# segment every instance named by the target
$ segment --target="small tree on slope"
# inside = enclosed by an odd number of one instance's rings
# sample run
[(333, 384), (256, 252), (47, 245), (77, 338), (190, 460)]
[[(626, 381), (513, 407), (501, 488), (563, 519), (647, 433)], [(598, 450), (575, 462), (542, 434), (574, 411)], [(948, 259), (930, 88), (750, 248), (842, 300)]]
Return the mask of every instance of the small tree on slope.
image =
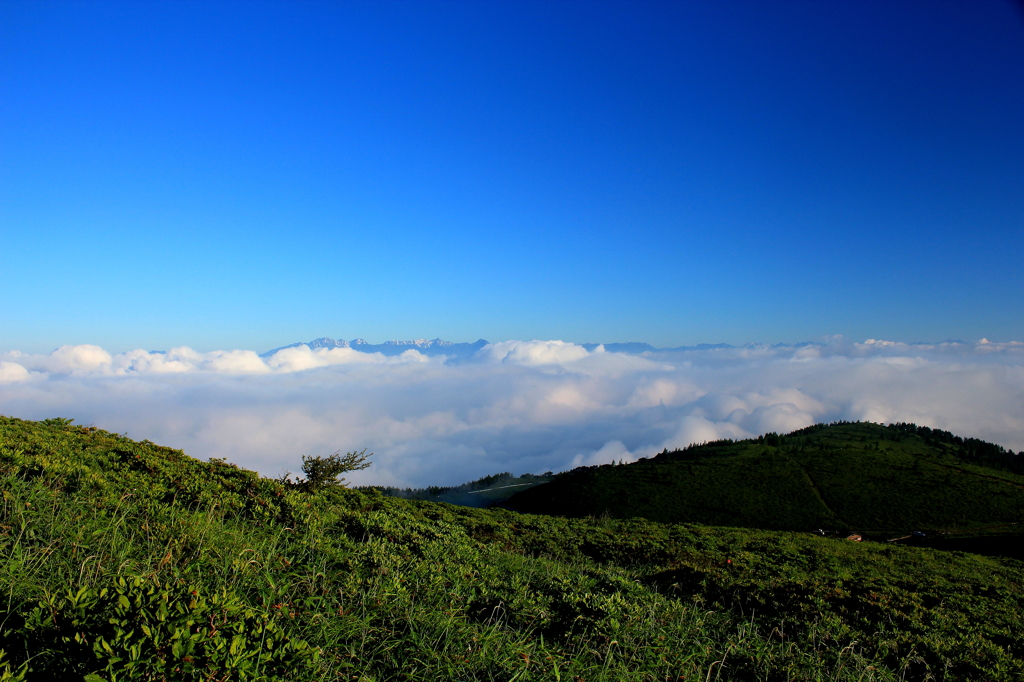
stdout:
[(371, 464), (368, 460), (374, 453), (366, 454), (366, 448), (358, 452), (349, 452), (342, 455), (339, 451), (327, 457), (302, 455), (302, 471), (305, 477), (298, 479), (294, 484), (288, 481), (288, 473), (281, 480), (307, 492), (312, 492), (333, 486), (344, 486), (345, 479), (338, 476), (346, 472), (367, 469)]

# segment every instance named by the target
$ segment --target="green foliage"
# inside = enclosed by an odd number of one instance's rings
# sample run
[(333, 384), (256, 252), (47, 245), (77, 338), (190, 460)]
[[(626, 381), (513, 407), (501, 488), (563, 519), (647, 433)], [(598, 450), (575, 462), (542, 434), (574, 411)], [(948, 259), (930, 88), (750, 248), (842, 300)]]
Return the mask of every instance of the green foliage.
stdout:
[(947, 431), (931, 428), (910, 423), (896, 423), (887, 427), (897, 432), (916, 435), (929, 445), (944, 445), (963, 460), (989, 467), (1024, 474), (1024, 453), (1015, 453), (998, 445), (973, 438), (962, 438)]
[[(294, 485), (305, 492), (315, 492), (331, 486), (343, 486), (344, 478), (338, 478), (344, 473), (368, 468), (371, 463), (366, 460), (373, 455), (366, 455), (366, 449), (359, 452), (349, 452), (343, 455), (339, 451), (327, 457), (303, 455), (301, 469), (305, 477), (301, 479)], [(287, 481), (287, 473), (281, 481)]]
[(63, 422), (27, 422), (0, 416), (0, 680), (374, 680), (626, 681), (703, 680), (1018, 680), (1024, 673), (1024, 564), (1011, 560), (893, 545), (860, 544), (796, 533), (658, 523), (642, 519), (544, 517), (389, 498), (376, 491), (330, 486), (306, 493), (220, 462), (199, 462), (170, 449)]
[(507, 505), (526, 512), (579, 517), (607, 515), (618, 518), (641, 517), (669, 523), (688, 522), (788, 530), (843, 529), (875, 534), (884, 539), (918, 530), (947, 532), (1024, 521), (1024, 476), (976, 465), (973, 453), (982, 447), (974, 443), (970, 452), (929, 434), (930, 441), (904, 425), (889, 427), (865, 423), (814, 426), (785, 436), (771, 434), (744, 441), (718, 441), (670, 452), (626, 466), (583, 467), (563, 475), (553, 482), (515, 494)]
[(318, 653), (301, 640), (288, 638), (271, 615), (250, 608), (224, 586), (207, 595), (206, 586), (180, 578), (169, 584), (161, 584), (154, 577), (117, 577), (109, 587), (89, 587), (55, 592), (45, 591), (27, 611), (17, 635), (26, 641), (13, 643), (18, 648), (42, 647), (41, 656), (30, 663), (31, 670), (44, 670), (67, 679), (93, 674), (111, 682), (131, 680), (289, 679), (289, 670), (308, 666)]

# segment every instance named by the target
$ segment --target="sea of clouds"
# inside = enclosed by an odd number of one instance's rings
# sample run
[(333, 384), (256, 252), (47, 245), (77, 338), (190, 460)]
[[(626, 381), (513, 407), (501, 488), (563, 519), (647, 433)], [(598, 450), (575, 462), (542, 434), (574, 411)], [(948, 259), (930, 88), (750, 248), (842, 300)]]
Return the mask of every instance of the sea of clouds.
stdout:
[(910, 421), (1024, 451), (1024, 342), (911, 344), (872, 340), (854, 344), (837, 337), (823, 343), (626, 354), (557, 341), (508, 341), (487, 345), (470, 359), (428, 357), (413, 349), (392, 357), (345, 348), (311, 350), (305, 346), (283, 349), (264, 359), (248, 349), (200, 353), (184, 346), (160, 353), (140, 350), (114, 354), (94, 345), (63, 346), (49, 354), (0, 353), (0, 414), (28, 419), (58, 417), (178, 448), (197, 458), (220, 457), (270, 476), (299, 470), (302, 454), (321, 455), (366, 448), (375, 453), (372, 468), (350, 475), (352, 483), (409, 486), (457, 484), (495, 472), (534, 473), (637, 458), (696, 442), (795, 430), (813, 423), (839, 420)]

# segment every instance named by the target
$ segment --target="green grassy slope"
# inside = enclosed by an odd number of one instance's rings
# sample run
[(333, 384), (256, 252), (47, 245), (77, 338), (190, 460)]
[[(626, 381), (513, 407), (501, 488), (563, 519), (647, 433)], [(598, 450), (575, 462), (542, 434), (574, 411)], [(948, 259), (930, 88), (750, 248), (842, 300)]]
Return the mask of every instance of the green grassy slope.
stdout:
[(628, 465), (595, 467), (571, 471), (553, 482), (513, 495), (507, 506), (521, 511), (575, 517), (608, 515), (618, 518), (641, 517), (664, 522), (689, 522), (774, 529), (806, 530), (821, 528), (897, 534), (914, 530), (950, 531), (1024, 522), (1024, 475), (977, 465), (956, 445), (932, 442), (917, 434), (866, 422), (813, 427), (785, 436), (704, 445)]
[(305, 494), (225, 464), (197, 462), (178, 451), (55, 420), (33, 423), (0, 416), (0, 680), (503, 680), (866, 680), (933, 679), (1015, 680), (1024, 675), (1024, 563), (908, 547), (863, 545), (802, 534), (628, 521), (556, 518), (400, 500), (369, 491), (334, 489)]

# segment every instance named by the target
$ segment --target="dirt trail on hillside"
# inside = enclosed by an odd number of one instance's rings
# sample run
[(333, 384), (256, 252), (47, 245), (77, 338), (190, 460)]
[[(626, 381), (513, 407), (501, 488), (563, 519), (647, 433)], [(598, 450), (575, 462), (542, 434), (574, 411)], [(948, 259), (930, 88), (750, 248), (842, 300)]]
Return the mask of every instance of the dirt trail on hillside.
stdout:
[(801, 463), (791, 456), (783, 453), (786, 458), (790, 459), (803, 473), (810, 485), (815, 495), (824, 507), (833, 518), (840, 522), (846, 523), (830, 506), (825, 499), (821, 491), (816, 482), (806, 469)]

